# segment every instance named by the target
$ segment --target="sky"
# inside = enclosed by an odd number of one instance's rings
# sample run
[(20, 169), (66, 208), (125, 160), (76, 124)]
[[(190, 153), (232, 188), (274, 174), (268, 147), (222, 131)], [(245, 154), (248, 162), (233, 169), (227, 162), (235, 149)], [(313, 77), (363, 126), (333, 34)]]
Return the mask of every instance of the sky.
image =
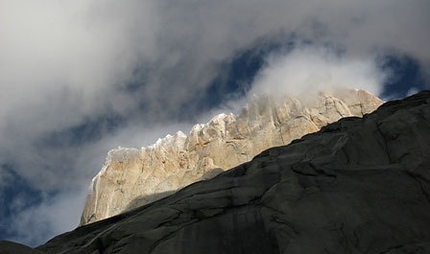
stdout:
[(327, 0), (218, 0), (129, 0), (125, 1), (107, 0), (0, 0), (0, 238), (37, 246), (58, 234), (74, 229), (78, 224), (91, 178), (99, 171), (109, 150), (118, 147), (140, 147), (150, 145), (160, 138), (180, 130), (187, 133), (195, 123), (204, 122), (218, 112), (227, 111), (237, 113), (251, 95), (264, 93), (299, 95), (332, 87), (366, 89), (385, 100), (401, 98), (428, 88), (430, 83), (430, 14), (430, 2), (426, 0), (381, 0), (377, 1)]

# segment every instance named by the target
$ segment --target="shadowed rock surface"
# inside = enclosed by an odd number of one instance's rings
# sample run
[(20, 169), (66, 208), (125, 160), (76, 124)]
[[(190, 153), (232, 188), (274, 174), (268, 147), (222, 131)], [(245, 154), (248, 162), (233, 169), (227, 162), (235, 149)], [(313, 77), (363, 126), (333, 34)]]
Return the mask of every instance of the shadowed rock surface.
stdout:
[(293, 254), (304, 253), (430, 253), (430, 92), (426, 91), (401, 101), (388, 102), (373, 113), (362, 118), (346, 118), (322, 128), (319, 132), (307, 135), (287, 146), (272, 148), (261, 153), (251, 161), (221, 174), (210, 180), (195, 183), (166, 198), (117, 216), (78, 228), (71, 232), (58, 236), (36, 249), (43, 253), (86, 253), (90, 254), (125, 253), (204, 253), (208, 254), (231, 253), (284, 253)]
[(96, 175), (92, 181), (85, 207), (82, 214), (81, 225), (107, 218), (162, 198), (194, 182), (211, 178), (219, 173), (249, 161), (256, 155), (271, 147), (289, 144), (292, 140), (300, 138), (306, 134), (318, 131), (321, 127), (338, 120), (343, 117), (354, 116), (362, 116), (373, 111), (382, 104), (381, 100), (367, 92), (360, 90), (345, 90), (339, 89), (331, 92), (326, 92), (304, 98), (296, 98), (288, 96), (271, 97), (265, 96), (256, 96), (248, 103), (239, 115), (228, 114), (221, 114), (216, 116), (206, 124), (198, 124), (193, 127), (188, 136), (181, 132), (158, 141), (154, 145), (140, 149), (130, 148), (122, 148), (114, 149), (109, 152), (103, 169)]
[(21, 244), (13, 242), (8, 241), (0, 240), (0, 254), (44, 254), (41, 252)]

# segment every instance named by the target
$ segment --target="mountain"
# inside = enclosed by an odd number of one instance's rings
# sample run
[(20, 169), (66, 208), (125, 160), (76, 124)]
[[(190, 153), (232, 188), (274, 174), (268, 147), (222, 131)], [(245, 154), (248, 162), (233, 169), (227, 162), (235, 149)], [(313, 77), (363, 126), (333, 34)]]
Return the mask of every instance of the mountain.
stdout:
[(0, 253), (61, 253), (65, 254), (80, 253), (87, 254), (116, 253), (120, 254), (133, 253), (188, 253), (252, 253), (256, 254), (277, 253), (297, 254), (302, 253), (430, 253), (430, 91), (425, 91), (402, 100), (387, 102), (372, 113), (359, 117), (348, 117), (323, 127), (318, 132), (306, 135), (286, 146), (275, 147), (264, 151), (248, 162), (222, 173), (211, 179), (194, 183), (165, 198), (110, 218), (80, 227), (71, 232), (60, 235), (35, 249), (4, 241), (0, 242)]
[(271, 147), (289, 144), (293, 140), (318, 130), (323, 126), (336, 121), (343, 117), (354, 116), (362, 116), (373, 111), (382, 104), (381, 100), (364, 91), (346, 90), (338, 90), (333, 92), (327, 92), (305, 98), (262, 96), (255, 96), (246, 106), (239, 115), (228, 114), (221, 114), (216, 116), (206, 124), (198, 124), (193, 127), (188, 136), (181, 132), (157, 141), (154, 145), (140, 149), (130, 148), (119, 148), (110, 151), (103, 168), (92, 181), (85, 207), (82, 215), (81, 226), (86, 224), (110, 217), (165, 197), (186, 186), (200, 180), (208, 179), (226, 170), (251, 160), (254, 156)]

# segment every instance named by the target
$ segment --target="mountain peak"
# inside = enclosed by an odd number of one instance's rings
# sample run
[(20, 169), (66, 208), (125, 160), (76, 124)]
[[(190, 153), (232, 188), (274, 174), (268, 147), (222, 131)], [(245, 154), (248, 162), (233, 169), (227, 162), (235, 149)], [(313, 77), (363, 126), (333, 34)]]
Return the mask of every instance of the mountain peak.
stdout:
[[(210, 179), (192, 184), (162, 199), (101, 221), (82, 226), (70, 232), (57, 236), (35, 249), (13, 242), (0, 241), (0, 253), (151, 253), (192, 253), (253, 253), (257, 254), (276, 253), (430, 253), (430, 176), (429, 172), (430, 160), (428, 154), (430, 150), (430, 91), (425, 91), (402, 100), (387, 102), (372, 113), (359, 117), (346, 117), (323, 127), (317, 132), (306, 135), (285, 146), (273, 147), (258, 154), (250, 161), (239, 165)], [(115, 163), (134, 158), (136, 150), (119, 148), (108, 156)], [(97, 179), (104, 181), (117, 171), (108, 167)], [(170, 142), (141, 149), (148, 152)], [(209, 123), (194, 131), (205, 131)], [(165, 140), (174, 140), (174, 134)], [(131, 170), (127, 167), (123, 174)], [(183, 138), (182, 134), (175, 135)]]
[(81, 224), (86, 224), (113, 216), (164, 197), (194, 182), (210, 178), (228, 169), (248, 161), (262, 151), (271, 147), (289, 144), (292, 140), (300, 138), (304, 135), (317, 131), (322, 127), (343, 117), (354, 116), (361, 116), (371, 112), (381, 105), (382, 101), (367, 92), (359, 90), (340, 90), (329, 92), (320, 93), (315, 97), (302, 98), (287, 96), (254, 96), (238, 115), (221, 113), (215, 116), (206, 124), (197, 124), (190, 131), (188, 136), (180, 131), (173, 135), (168, 135), (150, 146), (138, 149), (134, 148), (119, 148), (109, 151), (106, 161), (101, 171), (93, 178), (84, 210), (82, 215)]
[(208, 180), (192, 184), (163, 199), (101, 221), (80, 227), (71, 232), (57, 236), (35, 250), (8, 242), (0, 242), (0, 251), (13, 249), (21, 253), (177, 253), (181, 254), (188, 253), (253, 253), (257, 254), (276, 253), (430, 253), (430, 176), (429, 172), (430, 130), (430, 92), (426, 91), (400, 101), (388, 102), (374, 112), (363, 117), (347, 117), (324, 127), (318, 132), (306, 135), (285, 146), (273, 147), (257, 155), (251, 160)]

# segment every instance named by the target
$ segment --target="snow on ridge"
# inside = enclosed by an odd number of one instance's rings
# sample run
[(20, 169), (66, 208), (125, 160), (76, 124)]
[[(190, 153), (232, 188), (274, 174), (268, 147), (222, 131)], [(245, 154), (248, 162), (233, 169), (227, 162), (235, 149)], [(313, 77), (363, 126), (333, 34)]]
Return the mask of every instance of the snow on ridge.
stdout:
[(118, 148), (110, 150), (108, 153), (105, 164), (110, 164), (115, 161), (126, 161), (132, 158), (134, 158), (138, 156), (140, 156), (140, 150), (136, 148), (127, 148), (119, 146), (118, 147)]
[[(163, 138), (160, 138), (153, 144), (139, 149), (135, 148), (118, 147), (109, 151), (103, 167), (99, 174), (106, 170), (106, 166), (110, 165), (111, 163), (121, 161), (125, 161), (141, 156), (143, 151), (147, 149), (164, 149), (170, 147), (177, 148), (181, 150), (185, 148), (186, 142), (190, 135), (196, 134), (202, 131), (206, 128), (211, 126), (218, 125), (221, 131), (225, 129), (226, 124), (231, 120), (239, 116), (232, 113), (227, 114), (223, 112), (212, 117), (207, 123), (201, 124), (196, 124), (190, 129), (188, 136), (181, 131), (177, 131), (174, 135), (168, 134)], [(242, 111), (250, 110), (251, 105), (250, 104), (254, 103), (261, 104), (267, 97), (259, 95), (253, 94), (250, 101), (242, 107)]]
[[(176, 132), (174, 135), (168, 134), (164, 138), (160, 138), (153, 144), (149, 146), (145, 147), (141, 147), (140, 149), (134, 148), (125, 148), (120, 146), (116, 148), (109, 151), (105, 163), (107, 165), (115, 161), (123, 161), (132, 158), (136, 156), (140, 156), (142, 151), (146, 149), (156, 149), (162, 147), (174, 146), (178, 148), (184, 147), (186, 139), (191, 135), (195, 134), (200, 132), (206, 128), (215, 125), (220, 125), (221, 129), (222, 130), (228, 122), (237, 117), (241, 114), (225, 113), (220, 113), (211, 118), (207, 123), (203, 124), (197, 124), (192, 127), (188, 135), (185, 134), (181, 131)], [(253, 94), (248, 102), (242, 108), (242, 112), (245, 111), (251, 110), (255, 103), (256, 103), (259, 107), (261, 103), (265, 103), (270, 96)], [(354, 89), (355, 92), (364, 90)], [(287, 96), (290, 98), (294, 99), (294, 97)], [(326, 91), (321, 93), (326, 94)], [(365, 91), (367, 94), (371, 94)]]
[(97, 179), (106, 172), (107, 168), (114, 162), (123, 162), (137, 157), (140, 156), (140, 150), (135, 148), (127, 148), (119, 146), (118, 147), (113, 149), (109, 150), (103, 166), (101, 170), (93, 177), (91, 182), (90, 185), (90, 190), (94, 190), (94, 188), (96, 185)]
[(197, 132), (203, 129), (206, 125), (207, 124), (197, 124), (193, 126), (190, 132), (190, 134), (193, 132)]
[[(141, 152), (146, 149), (155, 149), (163, 147), (173, 146), (182, 150), (185, 146), (186, 140), (189, 136), (179, 130), (174, 135), (168, 134), (163, 138), (159, 138), (154, 144), (144, 147), (139, 148), (141, 149), (123, 147), (119, 146), (116, 148), (109, 150), (102, 170), (94, 177), (96, 178), (99, 174), (103, 174), (104, 171), (106, 171), (107, 166), (115, 162), (121, 161), (125, 161), (141, 156)], [(197, 124), (193, 126), (189, 133), (199, 132), (211, 124), (224, 122), (225, 119), (229, 117), (236, 116), (232, 113), (228, 114), (224, 113), (221, 113), (216, 115), (208, 122), (204, 124)]]
[(187, 135), (186, 135), (181, 131), (177, 131), (174, 135), (168, 134), (163, 138), (159, 138), (155, 143), (147, 147), (142, 147), (141, 150), (144, 150), (148, 148), (151, 149), (155, 149), (160, 147), (173, 146), (177, 147), (182, 149), (184, 146), (186, 138), (187, 140)]

